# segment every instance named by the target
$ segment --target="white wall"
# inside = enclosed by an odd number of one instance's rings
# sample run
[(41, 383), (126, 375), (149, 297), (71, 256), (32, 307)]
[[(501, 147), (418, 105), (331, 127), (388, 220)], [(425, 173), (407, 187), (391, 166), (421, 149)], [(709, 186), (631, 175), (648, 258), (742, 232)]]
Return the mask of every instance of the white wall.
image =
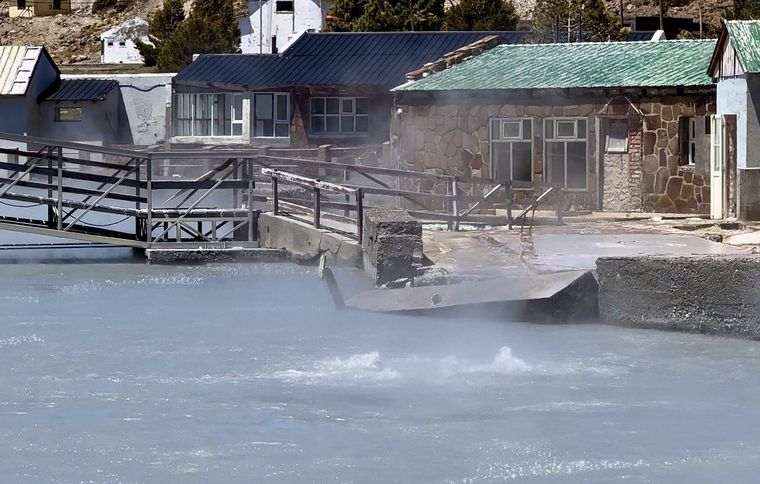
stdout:
[(104, 39), (102, 46), (101, 64), (143, 64), (143, 58), (140, 53), (135, 44), (132, 40), (127, 40), (123, 41)]
[(742, 77), (721, 79), (717, 84), (717, 95), (716, 114), (735, 114), (737, 118), (737, 168), (742, 169), (748, 166), (747, 160), (748, 110), (747, 81)]
[[(323, 16), (322, 5), (324, 5), (326, 14), (327, 4), (321, 0), (294, 0), (293, 13), (276, 13), (276, 0), (261, 0), (261, 12), (259, 12), (259, 0), (248, 1), (248, 8), (249, 16), (239, 19), (239, 26), (241, 33), (241, 49), (243, 53), (272, 53), (272, 36), (276, 36), (277, 52), (283, 52), (293, 34), (312, 29), (316, 31), (321, 30)], [(260, 34), (263, 42), (261, 48), (259, 42)], [(263, 28), (260, 28), (261, 20), (263, 20)]]
[(171, 73), (156, 74), (81, 75), (68, 75), (63, 78), (88, 78), (111, 79), (118, 81), (122, 102), (119, 108), (119, 133), (117, 143), (126, 145), (147, 146), (164, 143), (167, 139), (167, 109), (171, 103), (171, 80), (177, 74)]

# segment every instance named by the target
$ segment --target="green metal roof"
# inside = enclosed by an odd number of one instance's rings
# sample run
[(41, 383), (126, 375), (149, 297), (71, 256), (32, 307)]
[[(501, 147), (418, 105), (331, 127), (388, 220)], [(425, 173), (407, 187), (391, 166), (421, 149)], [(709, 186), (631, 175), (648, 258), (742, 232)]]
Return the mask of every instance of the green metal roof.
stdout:
[(726, 21), (725, 26), (729, 37), (744, 71), (748, 73), (756, 73), (760, 72), (760, 21)]
[(716, 40), (675, 40), (671, 41), (501, 45), (445, 70), (431, 74), (422, 79), (396, 87), (393, 91), (501, 90), (624, 87), (661, 87), (708, 86), (713, 84), (711, 78), (706, 74)]

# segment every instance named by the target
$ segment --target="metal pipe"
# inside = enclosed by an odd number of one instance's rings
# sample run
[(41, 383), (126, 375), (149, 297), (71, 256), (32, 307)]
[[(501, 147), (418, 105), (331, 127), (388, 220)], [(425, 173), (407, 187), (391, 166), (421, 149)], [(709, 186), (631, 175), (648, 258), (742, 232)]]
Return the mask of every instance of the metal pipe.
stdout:
[(322, 228), (320, 226), (320, 213), (321, 209), (320, 204), (320, 188), (314, 188), (314, 220), (313, 224), (316, 229)]

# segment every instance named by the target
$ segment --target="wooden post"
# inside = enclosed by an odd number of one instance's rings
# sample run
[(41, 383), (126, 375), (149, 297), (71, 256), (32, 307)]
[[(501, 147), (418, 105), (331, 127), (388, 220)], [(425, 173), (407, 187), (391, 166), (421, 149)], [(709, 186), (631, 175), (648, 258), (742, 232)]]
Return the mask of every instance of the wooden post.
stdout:
[[(349, 218), (350, 214), (350, 209), (348, 206), (350, 203), (350, 195), (346, 194), (344, 198), (346, 206), (344, 209), (344, 216)], [(350, 171), (343, 169), (343, 181), (346, 185), (350, 180)], [(351, 156), (350, 160), (350, 164), (356, 165), (356, 158)]]
[(275, 216), (279, 215), (278, 191), (278, 180), (276, 176), (272, 176), (272, 214)]
[(512, 186), (511, 181), (504, 182), (506, 195), (506, 199), (505, 204), (507, 220), (508, 228), (510, 230), (512, 230), (514, 221), (512, 215), (512, 197), (513, 199)]
[(362, 244), (363, 240), (363, 193), (362, 189), (357, 189), (356, 191), (357, 219), (357, 235), (359, 243)]
[(249, 228), (248, 235), (248, 241), (253, 242), (256, 238), (256, 230), (254, 216), (253, 201), (254, 203), (254, 192), (255, 184), (253, 175), (254, 167), (253, 159), (248, 159), (247, 167), (248, 185), (248, 224)]
[(320, 213), (321, 209), (320, 202), (320, 189), (315, 187), (314, 192), (314, 215), (313, 224), (315, 228), (320, 229)]
[(63, 212), (63, 204), (62, 206), (63, 198), (63, 157), (62, 148), (58, 146), (57, 151), (57, 195), (58, 193), (57, 202), (57, 230), (61, 231), (63, 228), (62, 224), (63, 220), (62, 216)]
[[(328, 144), (326, 145), (322, 145), (318, 147), (318, 160), (323, 162), (330, 163), (332, 162), (332, 146)], [(325, 178), (327, 174), (327, 169), (319, 168), (317, 176), (321, 178)]]
[(452, 204), (452, 214), (454, 217), (454, 226), (453, 224), (454, 231), (458, 231), (460, 222), (459, 218), (458, 197), (458, 181), (455, 176), (452, 180), (452, 193), (453, 197)]
[(146, 160), (146, 198), (147, 206), (146, 229), (146, 242), (150, 245), (152, 242), (153, 223), (152, 220), (152, 210), (153, 206), (152, 199), (152, 158), (148, 157)]
[[(141, 207), (139, 199), (141, 195), (141, 191), (140, 182), (141, 179), (140, 174), (141, 164), (141, 160), (135, 159), (136, 166), (135, 167), (135, 178), (136, 184), (135, 189), (135, 193), (138, 199), (135, 203), (135, 209), (139, 211)], [(140, 217), (135, 217), (135, 240), (141, 240), (142, 221), (141, 221)]]
[[(450, 196), (446, 200), (446, 204), (445, 211), (451, 216), (453, 209), (452, 199), (450, 198), (453, 194), (453, 179), (449, 177), (446, 180), (446, 193)], [(447, 221), (447, 230), (452, 231), (454, 227), (453, 219), (449, 217)]]

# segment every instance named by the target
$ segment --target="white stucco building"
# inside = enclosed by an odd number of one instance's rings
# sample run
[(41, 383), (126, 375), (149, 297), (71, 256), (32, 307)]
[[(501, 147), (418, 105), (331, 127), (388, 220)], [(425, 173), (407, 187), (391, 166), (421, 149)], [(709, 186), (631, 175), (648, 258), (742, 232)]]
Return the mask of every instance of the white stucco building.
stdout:
[(248, 54), (281, 52), (285, 49), (289, 42), (299, 34), (306, 31), (321, 31), (324, 17), (329, 8), (329, 2), (325, 0), (252, 0), (247, 2), (247, 15), (238, 19), (239, 27), (241, 34), (241, 51)]
[(138, 39), (144, 42), (148, 42), (148, 23), (141, 18), (135, 17), (101, 34), (101, 63), (106, 64), (143, 64), (143, 59), (133, 40)]

